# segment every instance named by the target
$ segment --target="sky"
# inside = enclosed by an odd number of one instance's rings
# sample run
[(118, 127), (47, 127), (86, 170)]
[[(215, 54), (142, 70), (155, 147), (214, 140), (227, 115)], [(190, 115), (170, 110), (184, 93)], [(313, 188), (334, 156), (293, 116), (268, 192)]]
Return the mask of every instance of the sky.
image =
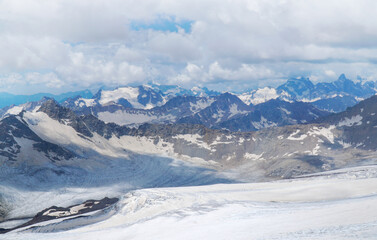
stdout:
[(0, 90), (20, 94), (30, 94), (38, 92), (60, 93), (73, 90), (94, 89), (104, 86), (111, 87), (149, 83), (176, 84), (184, 87), (203, 86), (216, 90), (240, 91), (244, 89), (279, 85), (289, 77), (307, 76), (314, 82), (335, 80), (343, 72), (350, 79), (377, 80), (377, 0), (247, 0), (179, 0), (79, 0), (0, 0)]

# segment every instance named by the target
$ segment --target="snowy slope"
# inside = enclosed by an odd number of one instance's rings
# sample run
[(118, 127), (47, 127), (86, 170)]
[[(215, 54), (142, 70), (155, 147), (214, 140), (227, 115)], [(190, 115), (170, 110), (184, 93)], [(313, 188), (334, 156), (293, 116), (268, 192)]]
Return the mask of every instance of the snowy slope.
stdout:
[[(375, 166), (366, 167), (327, 173), (327, 177), (313, 176), (301, 179), (261, 183), (214, 185), (195, 187), (163, 188), (145, 189), (125, 193), (119, 203), (109, 211), (101, 213), (103, 217), (97, 216), (62, 222), (40, 224), (31, 231), (20, 230), (3, 235), (7, 239), (147, 239), (373, 239), (377, 232), (377, 204), (377, 195), (375, 188), (377, 181), (377, 170)], [(85, 221), (97, 220), (97, 224), (85, 225)], [(64, 226), (69, 226), (71, 230), (59, 232)]]
[(121, 100), (122, 101), (126, 101), (131, 104), (132, 108), (141, 109), (150, 109), (156, 106), (159, 106), (165, 103), (165, 100), (161, 93), (155, 91), (148, 86), (144, 85), (137, 87), (120, 87), (113, 90), (102, 90), (96, 94), (95, 98), (101, 106), (106, 106), (110, 104), (122, 104)]
[(119, 87), (115, 89), (111, 90), (102, 90), (102, 89), (91, 98), (75, 97), (77, 98), (70, 98), (63, 102), (63, 105), (71, 108), (78, 111), (84, 112), (90, 109), (89, 112), (95, 112), (103, 110), (102, 108), (119, 109), (127, 108), (142, 109), (150, 109), (156, 106), (161, 106), (166, 102), (166, 98), (161, 93), (154, 90), (150, 87), (146, 85), (141, 85), (143, 86), (133, 87), (127, 86), (123, 87)]

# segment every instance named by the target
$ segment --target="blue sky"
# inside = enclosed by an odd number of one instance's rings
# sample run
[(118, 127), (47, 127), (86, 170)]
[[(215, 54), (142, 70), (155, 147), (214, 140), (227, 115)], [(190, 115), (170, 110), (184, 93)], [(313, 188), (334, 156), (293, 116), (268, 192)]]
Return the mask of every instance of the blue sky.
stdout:
[(165, 1), (151, 0), (138, 1), (134, 0), (48, 0), (0, 0), (0, 91), (25, 94), (40, 92), (62, 93), (66, 91), (98, 88), (103, 85), (111, 87), (130, 84), (134, 85), (152, 82), (163, 84), (177, 84), (184, 87), (203, 86), (219, 90), (238, 90), (268, 86), (276, 86), (288, 78), (304, 75), (314, 81), (334, 81), (342, 72), (352, 79), (361, 78), (367, 80), (377, 80), (377, 2), (370, 0), (329, 0), (325, 1), (311, 0), (302, 1), (298, 0), (240, 0), (236, 1), (218, 0)]
[(137, 31), (141, 31), (151, 29), (149, 30), (155, 31), (170, 32), (174, 32), (179, 33), (180, 29), (184, 31), (186, 33), (190, 33), (191, 29), (191, 25), (193, 24), (193, 21), (187, 20), (176, 21), (175, 17), (162, 16), (155, 18), (152, 22), (136, 21), (132, 21), (130, 24), (131, 29)]

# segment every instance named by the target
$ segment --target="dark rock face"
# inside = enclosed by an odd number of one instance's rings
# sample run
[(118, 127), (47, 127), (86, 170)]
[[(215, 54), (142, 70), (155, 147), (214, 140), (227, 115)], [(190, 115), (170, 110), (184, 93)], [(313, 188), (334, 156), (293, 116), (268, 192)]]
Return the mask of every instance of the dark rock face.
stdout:
[[(42, 141), (33, 144), (33, 148), (40, 152), (44, 152), (46, 156), (47, 156), (53, 161), (60, 161), (63, 157), (63, 159), (68, 160), (74, 158), (76, 155), (70, 151), (63, 148), (58, 145), (44, 141)], [(52, 155), (50, 155), (50, 153), (55, 153)]]
[(336, 125), (342, 128), (344, 132), (345, 141), (350, 143), (355, 146), (362, 148), (373, 150), (377, 149), (377, 138), (376, 140), (377, 132), (377, 96), (375, 95), (368, 99), (362, 101), (353, 107), (347, 108), (347, 110), (343, 112), (331, 115), (315, 120), (315, 122), (320, 123), (324, 123)]
[[(19, 227), (28, 226), (40, 222), (46, 221), (59, 218), (72, 216), (90, 212), (106, 208), (118, 202), (119, 198), (108, 198), (106, 197), (100, 200), (88, 200), (83, 203), (78, 205), (74, 205), (67, 207), (59, 207), (53, 206), (42, 211), (36, 214), (33, 219)], [(76, 207), (81, 206), (78, 210), (72, 210)]]
[(285, 83), (277, 88), (278, 92), (284, 91), (294, 98), (304, 97), (308, 98), (312, 98), (313, 93), (315, 89), (315, 87), (311, 81), (307, 78), (303, 78), (297, 79), (293, 79), (295, 78), (290, 79)]
[(49, 100), (42, 104), (38, 111), (46, 113), (47, 115), (56, 120), (62, 121), (63, 119), (67, 119), (71, 120), (75, 118), (76, 116), (70, 109), (62, 107), (54, 100)]
[(349, 107), (351, 107), (357, 104), (359, 102), (352, 96), (335, 96), (337, 97), (322, 99), (312, 102), (312, 106), (313, 105), (319, 109), (322, 109), (331, 112), (340, 112), (344, 111)]
[(42, 104), (38, 111), (46, 113), (47, 115), (53, 119), (60, 121), (58, 122), (64, 123), (65, 121), (69, 123), (68, 125), (73, 127), (76, 131), (84, 135), (84, 136), (91, 137), (93, 136), (92, 132), (89, 130), (87, 125), (82, 121), (80, 119), (73, 111), (67, 108), (63, 107), (60, 106), (57, 102), (53, 100), (49, 100)]
[(234, 117), (217, 125), (217, 128), (224, 128), (233, 131), (254, 131), (271, 126), (284, 126), (288, 125), (308, 123), (319, 117), (325, 116), (329, 114), (329, 112), (320, 110), (308, 103), (296, 102), (291, 103), (277, 99), (274, 99), (254, 106), (250, 112), (244, 115)]
[[(209, 97), (180, 96), (170, 99), (165, 105), (148, 110), (136, 109), (122, 109), (123, 113), (127, 113), (128, 115), (148, 118), (153, 118), (148, 123), (178, 123), (201, 124), (210, 128), (224, 128), (233, 131), (253, 131), (272, 126), (281, 126), (309, 122), (318, 117), (328, 114), (326, 111), (322, 111), (317, 109), (309, 103), (295, 102), (290, 103), (278, 99), (269, 101), (255, 106), (247, 105), (236, 96), (229, 93), (225, 93), (215, 97)], [(119, 110), (118, 105), (109, 105), (109, 106), (97, 108), (95, 106), (88, 111), (86, 108), (81, 109), (87, 113), (83, 115), (91, 115), (87, 112), (107, 112), (112, 113)]]
[(215, 98), (215, 101), (209, 106), (204, 109), (193, 115), (182, 118), (177, 121), (178, 123), (202, 124), (208, 127), (213, 127), (217, 123), (225, 121), (234, 115), (237, 115), (241, 113), (245, 113), (251, 110), (251, 107), (247, 105), (243, 102), (236, 96), (229, 93), (225, 93)]
[(0, 234), (9, 232), (19, 228), (30, 226), (34, 224), (51, 220), (56, 219), (70, 217), (78, 215), (103, 209), (115, 204), (120, 199), (116, 198), (108, 198), (106, 197), (100, 200), (88, 200), (83, 203), (78, 205), (74, 205), (67, 207), (59, 207), (53, 206), (42, 211), (38, 213), (29, 221), (19, 226), (9, 229), (0, 229)]
[[(9, 208), (6, 204), (1, 194), (0, 195), (0, 222), (4, 220), (4, 219), (7, 215), (9, 210), (8, 208)], [(0, 232), (1, 234), (1, 230), (0, 228)]]
[(197, 106), (192, 107), (192, 105), (196, 105), (199, 103), (203, 103), (210, 102), (213, 100), (210, 98), (199, 97), (191, 96), (178, 96), (171, 99), (165, 104), (164, 105), (159, 107), (155, 107), (152, 111), (157, 112), (161, 115), (166, 115), (170, 114), (176, 116), (178, 119), (183, 117), (192, 115), (196, 112), (201, 110), (201, 108)]
[(119, 98), (121, 99), (118, 99), (117, 103), (121, 105), (122, 107), (127, 108), (132, 108), (132, 104), (127, 100), (123, 98)]
[[(11, 161), (15, 161), (18, 153), (20, 153), (20, 148), (21, 148), (15, 140), (13, 135), (9, 132), (13, 130), (11, 123), (12, 124), (14, 121), (16, 125), (18, 121), (19, 120), (14, 118), (16, 117), (11, 117), (4, 119), (0, 124), (0, 155), (5, 157), (9, 160)], [(16, 135), (20, 135), (20, 131), (16, 131)]]
[(328, 112), (318, 109), (309, 103), (299, 102), (295, 102), (291, 103), (277, 99), (274, 99), (258, 105), (254, 109), (258, 110), (265, 115), (267, 119), (270, 119), (270, 121), (277, 122), (279, 126), (294, 124), (306, 123), (311, 121), (319, 117), (325, 116), (329, 114)]
[(25, 139), (33, 141), (33, 148), (40, 152), (44, 152), (46, 156), (56, 161), (63, 159), (67, 160), (75, 157), (75, 154), (55, 144), (47, 142), (43, 140), (30, 129), (27, 125), (22, 119), (22, 112), (20, 116), (16, 116), (12, 115), (3, 119), (0, 123), (0, 156), (4, 157), (10, 161), (16, 161), (17, 157), (21, 150), (21, 147), (18, 143), (15, 138)]
[(139, 94), (137, 98), (138, 102), (145, 106), (150, 103), (155, 105), (163, 101), (162, 93), (161, 92), (157, 92), (149, 88), (147, 88), (143, 86), (139, 86), (138, 88), (139, 90)]

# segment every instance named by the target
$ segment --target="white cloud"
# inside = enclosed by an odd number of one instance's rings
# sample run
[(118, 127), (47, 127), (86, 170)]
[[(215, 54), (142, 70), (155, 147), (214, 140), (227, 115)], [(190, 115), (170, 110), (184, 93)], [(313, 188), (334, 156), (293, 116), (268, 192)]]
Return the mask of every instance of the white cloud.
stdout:
[[(305, 1), (285, 0), (266, 1), (260, 0), (251, 1), (245, 0), (234, 1), (216, 0), (166, 1), (146, 0), (142, 1), (128, 0), (107, 1), (103, 0), (52, 0), (48, 1), (38, 0), (23, 1), (19, 0), (2, 0), (0, 4), (0, 75), (0, 87), (4, 89), (9, 85), (21, 87), (26, 84), (46, 85), (46, 89), (55, 88), (65, 89), (90, 87), (94, 85), (111, 85), (137, 83), (148, 81), (193, 85), (238, 82), (232, 86), (257, 86), (278, 83), (285, 77), (301, 75), (314, 76), (320, 81), (327, 81), (344, 72), (351, 77), (359, 75), (366, 79), (373, 79), (377, 74), (376, 66), (377, 44), (377, 14), (377, 2), (370, 0), (330, 0), (326, 1), (310, 0)], [(162, 31), (151, 28), (135, 30), (129, 25), (135, 21), (148, 24), (157, 23), (159, 18), (175, 20), (175, 21), (188, 20), (192, 23), (190, 32), (180, 30), (176, 32)]]
[(336, 75), (336, 73), (334, 71), (330, 70), (325, 70), (325, 75), (331, 77), (335, 77)]
[(79, 84), (85, 87), (89, 87), (92, 85), (107, 85), (109, 86), (124, 85), (132, 83), (140, 83), (144, 81), (146, 76), (142, 67), (128, 63), (127, 61), (112, 61), (111, 57), (101, 58), (87, 56), (82, 52), (72, 52), (70, 55), (70, 61), (64, 65), (58, 66), (55, 70), (56, 73), (69, 84)]
[(45, 84), (47, 87), (52, 88), (60, 88), (64, 86), (65, 84), (56, 74), (51, 72), (49, 73), (42, 74), (37, 72), (31, 72), (26, 74), (24, 79), (26, 80), (27, 84), (33, 85), (38, 84)]

